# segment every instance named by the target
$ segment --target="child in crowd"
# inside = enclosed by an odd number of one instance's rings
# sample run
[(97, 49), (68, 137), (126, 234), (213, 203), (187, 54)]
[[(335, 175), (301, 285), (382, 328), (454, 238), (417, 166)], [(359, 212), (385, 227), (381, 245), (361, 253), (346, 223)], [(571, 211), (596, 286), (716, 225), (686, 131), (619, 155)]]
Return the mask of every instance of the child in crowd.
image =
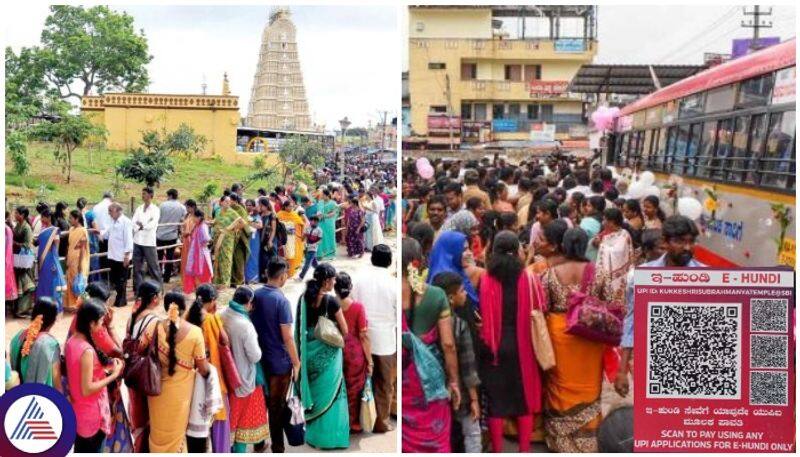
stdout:
[(479, 421), (480, 415), (480, 406), (478, 394), (478, 387), (480, 383), (477, 370), (477, 362), (473, 348), (473, 341), (468, 322), (457, 315), (456, 309), (465, 306), (467, 296), (462, 277), (458, 273), (450, 271), (444, 271), (434, 277), (432, 285), (441, 288), (447, 295), (452, 312), (452, 319), (459, 365), (459, 374), (462, 400), (458, 409), (453, 413), (454, 425), (460, 425), (463, 442), (453, 442), (458, 433), (451, 434), (451, 445), (454, 452), (479, 453), (482, 449), (481, 430)]
[(309, 222), (304, 228), (303, 235), (305, 242), (305, 258), (303, 268), (297, 280), (302, 281), (310, 266), (316, 267), (318, 263), (316, 257), (317, 248), (323, 234), (321, 229), (319, 226), (319, 218), (317, 215), (313, 215), (308, 218)]

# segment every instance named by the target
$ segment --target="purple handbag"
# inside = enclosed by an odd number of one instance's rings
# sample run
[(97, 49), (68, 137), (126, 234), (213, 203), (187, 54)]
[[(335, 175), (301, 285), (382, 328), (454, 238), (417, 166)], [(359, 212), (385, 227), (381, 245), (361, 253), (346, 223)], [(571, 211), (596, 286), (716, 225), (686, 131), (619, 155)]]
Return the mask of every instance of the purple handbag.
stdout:
[(621, 342), (623, 323), (625, 313), (624, 306), (619, 301), (604, 301), (586, 293), (594, 278), (595, 267), (590, 263), (585, 268), (580, 291), (572, 292), (568, 298), (567, 325), (566, 333), (584, 338), (588, 340), (616, 346)]

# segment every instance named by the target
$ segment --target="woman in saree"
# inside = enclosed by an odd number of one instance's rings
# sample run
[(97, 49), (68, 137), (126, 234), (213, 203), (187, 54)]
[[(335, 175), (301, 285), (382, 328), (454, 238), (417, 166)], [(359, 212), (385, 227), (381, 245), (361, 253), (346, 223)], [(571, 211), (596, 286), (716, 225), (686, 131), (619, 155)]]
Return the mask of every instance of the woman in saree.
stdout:
[(366, 315), (363, 305), (349, 296), (352, 290), (352, 280), (346, 272), (339, 272), (336, 277), (334, 289), (344, 316), (349, 331), (344, 337), (345, 344), (344, 351), (344, 372), (350, 420), (350, 427), (351, 433), (358, 433), (362, 431), (359, 418), (361, 395), (365, 385), (367, 377), (372, 375), (373, 365)]
[(610, 277), (613, 299), (623, 301), (626, 289), (626, 278), (629, 270), (634, 263), (634, 251), (631, 237), (628, 231), (623, 228), (624, 221), (622, 212), (614, 207), (604, 210), (603, 219), (603, 229), (597, 237), (599, 246), (596, 267)]
[(391, 230), (395, 228), (396, 222), (396, 192), (394, 188), (391, 188), (388, 192), (389, 203), (387, 209), (385, 218), (386, 220), (385, 227), (387, 230)]
[(251, 217), (243, 205), (240, 197), (236, 193), (231, 193), (231, 205), (230, 209), (236, 212), (243, 222), (241, 224), (241, 228), (235, 238), (232, 260), (231, 279), (231, 286), (234, 287), (245, 283), (245, 271), (247, 259), (250, 255), (250, 241), (253, 230), (249, 222)]
[(220, 287), (227, 287), (231, 284), (234, 258), (234, 252), (239, 236), (243, 229), (247, 224), (245, 219), (240, 216), (235, 209), (231, 207), (232, 203), (230, 196), (225, 195), (220, 200), (220, 210), (214, 220), (212, 245), (213, 247), (213, 274), (214, 284)]
[[(293, 277), (295, 273), (302, 263), (304, 258), (304, 252), (305, 244), (302, 236), (304, 229), (304, 220), (294, 209), (295, 202), (291, 199), (287, 199), (281, 209), (276, 215), (279, 222), (283, 223), (286, 230), (287, 238), (286, 245), (283, 246), (283, 256), (289, 265), (288, 277)], [(316, 215), (321, 217), (321, 213)], [(318, 246), (318, 253), (320, 248)]]
[(191, 217), (196, 221), (193, 224), (193, 230), (189, 237), (188, 243), (184, 248), (186, 251), (186, 260), (183, 275), (183, 289), (184, 293), (189, 294), (193, 292), (197, 285), (211, 282), (213, 275), (213, 266), (210, 251), (208, 247), (208, 243), (210, 239), (208, 227), (204, 219), (205, 216), (202, 210), (197, 209)]
[[(90, 209), (84, 213), (85, 226), (88, 232), (90, 260), (90, 271), (95, 271), (100, 269), (100, 257), (91, 255), (99, 252), (99, 242), (98, 235), (92, 229), (97, 229), (95, 222), (96, 216), (94, 210)], [(101, 273), (91, 273), (88, 279), (89, 282), (97, 281), (102, 279)]]
[(364, 233), (361, 231), (365, 224), (365, 217), (363, 212), (356, 197), (349, 198), (349, 205), (345, 211), (345, 217), (347, 256), (353, 258), (362, 256), (364, 252)]
[(319, 449), (343, 449), (349, 447), (349, 436), (350, 424), (346, 388), (343, 369), (343, 350), (315, 338), (315, 328), (321, 316), (335, 322), (341, 335), (346, 335), (348, 330), (344, 315), (336, 299), (327, 294), (333, 289), (336, 271), (329, 263), (321, 263), (316, 268), (312, 279), (307, 282), (306, 290), (300, 298), (296, 315), (299, 316), (299, 323), (295, 327), (295, 338), (300, 351), (301, 366), (300, 375), (300, 399), (305, 409), (306, 429), (305, 439), (308, 444)]
[(88, 280), (90, 257), (88, 232), (84, 226), (83, 222), (83, 218), (79, 210), (72, 210), (69, 215), (69, 221), (70, 227), (69, 231), (67, 256), (66, 257), (67, 272), (66, 277), (66, 290), (64, 306), (67, 310), (73, 311), (77, 309), (79, 296), (75, 294), (73, 285), (78, 275), (82, 275), (85, 287)]
[(140, 350), (145, 350), (153, 338), (157, 338), (156, 342), (162, 370), (160, 395), (147, 397), (150, 420), (149, 445), (149, 453), (159, 453), (193, 452), (193, 448), (188, 447), (186, 433), (188, 425), (191, 402), (195, 381), (195, 369), (202, 377), (208, 377), (209, 371), (203, 335), (201, 329), (180, 318), (186, 308), (184, 295), (179, 292), (168, 292), (164, 297), (164, 307), (167, 311), (167, 319), (156, 323), (146, 330), (140, 344)]
[(192, 289), (187, 292), (186, 283), (187, 285), (186, 270), (187, 262), (194, 229), (196, 222), (195, 212), (197, 208), (196, 202), (192, 199), (188, 199), (184, 204), (186, 208), (186, 214), (180, 228), (181, 243), (180, 252), (180, 271), (185, 294), (191, 293)]
[(32, 313), (32, 320), (28, 327), (19, 331), (11, 340), (9, 356), (12, 369), (18, 372), (21, 383), (35, 383), (44, 384), (54, 388), (60, 392), (62, 391), (60, 360), (60, 346), (56, 338), (49, 333), (55, 323), (58, 313), (58, 308), (55, 300), (50, 297), (39, 297), (36, 301)]
[(14, 273), (14, 264), (13, 260), (14, 256), (13, 245), (13, 230), (8, 224), (5, 227), (5, 300), (7, 304), (17, 299), (18, 295), (16, 280)]
[[(161, 286), (156, 282), (150, 279), (146, 279), (140, 284), (130, 320), (126, 326), (127, 331), (126, 338), (134, 342), (134, 346), (136, 349), (147, 331), (158, 322), (159, 318), (157, 310), (161, 299)], [(149, 452), (149, 425), (148, 398), (145, 393), (137, 389), (129, 388), (129, 415), (134, 444), (134, 452), (141, 453)]]
[[(18, 318), (27, 317), (30, 315), (34, 293), (36, 286), (34, 279), (33, 270), (35, 264), (31, 261), (29, 267), (22, 265), (14, 265), (14, 274), (16, 282), (17, 294), (17, 299), (13, 311), (14, 316)], [(13, 230), (13, 251), (14, 255), (24, 256), (32, 260), (36, 257), (33, 248), (33, 233), (30, 225), (28, 222), (29, 212), (27, 208), (23, 206), (19, 206), (14, 211), (14, 216), (16, 224)]]
[(320, 217), (320, 228), (322, 229), (323, 235), (318, 248), (317, 257), (318, 261), (323, 261), (327, 259), (331, 259), (336, 256), (335, 222), (338, 217), (339, 212), (339, 208), (335, 201), (331, 200), (331, 192), (327, 189), (322, 190), (322, 199), (317, 203), (318, 207), (317, 215)]
[(248, 222), (252, 230), (249, 240), (249, 254), (246, 261), (245, 268), (245, 283), (249, 284), (258, 282), (259, 278), (259, 256), (261, 249), (261, 243), (263, 224), (257, 210), (256, 202), (251, 199), (247, 199), (245, 205), (248, 215)]
[(482, 386), (486, 395), (488, 410), (487, 419), (493, 452), (503, 452), (503, 419), (516, 418), (519, 452), (529, 452), (535, 414), (541, 413), (541, 378), (532, 346), (530, 316), (533, 309), (541, 308), (542, 304), (533, 302), (533, 288), (539, 288), (539, 279), (525, 271), (524, 258), (516, 232), (501, 231), (494, 238), (491, 252), (487, 260), (487, 270), (480, 279), (480, 312), (482, 320), (479, 356)]
[(225, 331), (229, 337), (235, 365), (242, 381), (241, 385), (229, 392), (228, 397), (230, 407), (229, 414), (230, 431), (233, 443), (232, 451), (236, 453), (245, 453), (248, 444), (253, 444), (256, 449), (263, 449), (263, 444), (269, 436), (268, 418), (263, 388), (265, 379), (260, 361), (262, 354), (258, 341), (258, 336), (249, 314), (254, 293), (248, 286), (241, 286), (236, 289), (226, 309), (219, 314)]
[(544, 418), (547, 447), (554, 452), (597, 452), (596, 434), (601, 418), (600, 398), (601, 394), (604, 344), (566, 333), (567, 323), (568, 298), (573, 293), (581, 291), (604, 300), (610, 296), (610, 280), (600, 272), (595, 274), (594, 265), (585, 258), (588, 237), (581, 228), (573, 228), (564, 232), (560, 248), (558, 254), (564, 261), (553, 264), (543, 273), (542, 280), (548, 302), (546, 320), (555, 355), (556, 366), (545, 373), (544, 406)]
[(37, 239), (38, 245), (38, 251), (37, 256), (39, 272), (36, 294), (37, 297), (51, 297), (56, 301), (60, 313), (63, 309), (63, 298), (62, 294), (65, 292), (66, 284), (62, 267), (58, 257), (58, 247), (60, 240), (60, 230), (51, 224), (51, 214), (48, 208), (42, 212), (41, 217), (42, 229)]
[(384, 243), (383, 233), (380, 221), (380, 207), (376, 199), (382, 198), (374, 191), (370, 190), (367, 194), (367, 197), (364, 201), (364, 207), (366, 214), (367, 223), (366, 242), (366, 249), (370, 252), (375, 245)]
[(217, 302), (218, 294), (215, 288), (210, 284), (200, 284), (195, 291), (195, 300), (187, 311), (186, 320), (202, 329), (208, 362), (215, 367), (220, 374), (219, 379), (220, 388), (224, 405), (222, 409), (215, 414), (210, 433), (213, 453), (225, 453), (230, 452), (231, 446), (228, 414), (229, 408), (228, 395), (229, 391), (224, 379), (219, 346), (230, 346), (230, 340), (223, 327), (223, 323), (217, 312)]
[[(425, 284), (418, 270), (422, 255), (419, 243), (411, 238), (404, 238), (402, 246), (402, 304), (403, 308), (402, 323), (402, 452), (451, 453), (450, 435), (451, 431), (451, 397), (453, 409), (457, 409), (461, 402), (457, 359), (451, 313), (446, 294), (442, 289)], [(427, 380), (423, 386), (422, 379)]]

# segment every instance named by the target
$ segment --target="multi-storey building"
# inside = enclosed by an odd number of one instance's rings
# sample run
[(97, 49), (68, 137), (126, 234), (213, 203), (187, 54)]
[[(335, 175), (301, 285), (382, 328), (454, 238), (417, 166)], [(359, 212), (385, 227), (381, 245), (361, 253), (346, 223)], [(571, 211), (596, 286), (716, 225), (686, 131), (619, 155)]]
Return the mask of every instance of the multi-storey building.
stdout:
[(463, 142), (509, 141), (586, 138), (586, 114), (581, 95), (567, 92), (568, 83), (582, 65), (591, 62), (597, 51), (596, 28), (596, 6), (569, 5), (565, 6), (410, 6), (409, 11), (409, 63), (410, 135), (426, 137), (429, 147), (454, 147)]
[(287, 8), (276, 8), (271, 11), (269, 22), (263, 32), (258, 64), (252, 88), (248, 112), (245, 123), (248, 127), (304, 131), (313, 129), (310, 117), (299, 59), (296, 37), (296, 29)]

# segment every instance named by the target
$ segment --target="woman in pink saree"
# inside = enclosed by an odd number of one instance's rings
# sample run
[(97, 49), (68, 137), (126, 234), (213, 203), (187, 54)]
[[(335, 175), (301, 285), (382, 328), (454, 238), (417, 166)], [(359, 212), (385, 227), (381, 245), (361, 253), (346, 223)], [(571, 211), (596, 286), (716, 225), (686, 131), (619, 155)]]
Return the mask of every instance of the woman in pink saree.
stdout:
[(451, 427), (451, 395), (454, 408), (458, 407), (460, 400), (457, 362), (449, 304), (445, 292), (438, 287), (426, 285), (419, 274), (417, 265), (422, 256), (417, 241), (406, 237), (403, 241), (403, 270), (402, 373), (402, 452), (451, 453), (450, 437)]
[(7, 224), (5, 227), (5, 240), (6, 244), (5, 257), (5, 300), (9, 302), (16, 299), (18, 295), (17, 291), (15, 274), (14, 273), (13, 250), (13, 231)]
[(185, 265), (183, 273), (183, 287), (184, 293), (189, 294), (194, 292), (197, 285), (211, 282), (213, 275), (213, 269), (210, 252), (208, 245), (211, 238), (208, 227), (204, 220), (204, 214), (202, 210), (196, 209), (194, 215), (196, 221), (191, 236)]

